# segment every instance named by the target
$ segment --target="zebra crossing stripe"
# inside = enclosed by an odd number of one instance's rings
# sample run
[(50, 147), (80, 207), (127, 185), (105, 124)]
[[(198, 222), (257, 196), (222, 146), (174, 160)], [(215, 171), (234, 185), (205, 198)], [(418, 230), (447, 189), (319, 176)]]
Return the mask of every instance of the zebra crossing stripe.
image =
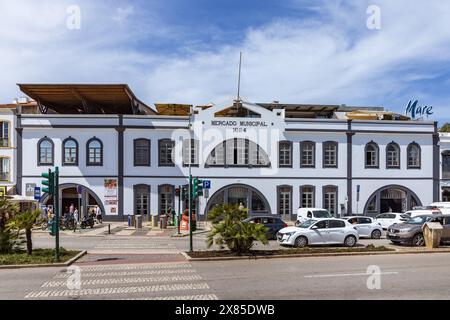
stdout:
[(126, 287), (104, 288), (98, 288), (74, 290), (55, 290), (31, 292), (26, 295), (25, 299), (37, 298), (60, 297), (86, 296), (97, 295), (111, 295), (124, 294), (143, 293), (167, 291), (173, 291), (196, 290), (209, 289), (208, 283), (195, 283), (193, 284), (169, 284), (148, 286), (136, 287)]
[[(123, 278), (103, 279), (99, 279), (81, 280), (81, 286), (97, 285), (126, 284), (144, 283), (153, 282), (159, 282), (163, 283), (166, 282), (189, 281), (194, 281), (202, 279), (200, 275), (194, 274), (196, 275), (187, 275), (165, 276), (156, 277), (138, 278)], [(43, 284), (42, 287), (56, 287), (67, 286), (67, 281), (48, 281)]]
[[(197, 272), (193, 269), (168, 269), (166, 270), (158, 270), (136, 271), (130, 271), (108, 272), (82, 272), (82, 278), (96, 278), (116, 276), (139, 276), (169, 274), (177, 274), (192, 273)], [(64, 279), (68, 278), (72, 275), (68, 273), (62, 273), (54, 276), (53, 279)]]
[(87, 271), (96, 271), (119, 270), (141, 270), (164, 269), (177, 269), (192, 268), (191, 264), (185, 263), (173, 263), (171, 264), (145, 264), (123, 265), (117, 265), (119, 264), (111, 265), (101, 265), (85, 267), (81, 267), (82, 272)]
[(207, 294), (203, 295), (194, 295), (170, 296), (152, 297), (136, 298), (118, 299), (121, 300), (218, 300), (217, 296), (213, 294)]

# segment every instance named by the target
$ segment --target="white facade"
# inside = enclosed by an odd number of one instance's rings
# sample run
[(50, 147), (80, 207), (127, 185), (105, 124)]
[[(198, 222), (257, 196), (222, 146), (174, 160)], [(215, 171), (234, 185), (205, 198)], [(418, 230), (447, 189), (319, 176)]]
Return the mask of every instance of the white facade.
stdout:
[(1, 192), (14, 193), (14, 187), (16, 184), (16, 179), (15, 174), (16, 170), (15, 165), (16, 142), (15, 121), (15, 116), (11, 109), (5, 108), (0, 111), (0, 188), (2, 188)]
[[(238, 201), (251, 208), (251, 213), (278, 214), (287, 219), (294, 219), (296, 210), (302, 205), (301, 186), (313, 189), (314, 207), (325, 207), (332, 203), (335, 214), (350, 213), (376, 213), (390, 205), (384, 197), (393, 197), (393, 204), (402, 202), (403, 211), (414, 205), (426, 205), (438, 200), (438, 176), (436, 162), (436, 125), (432, 122), (402, 121), (360, 121), (354, 120), (285, 118), (284, 109), (269, 110), (251, 103), (243, 103), (242, 107), (251, 113), (253, 117), (216, 117), (216, 113), (225, 108), (217, 106), (206, 109), (196, 108), (192, 120), (192, 138), (198, 141), (198, 165), (192, 165), (192, 176), (212, 181), (208, 199), (200, 197), (197, 210), (200, 218), (204, 217), (219, 191), (229, 201)], [(106, 218), (124, 220), (127, 215), (135, 214), (144, 201), (148, 215), (157, 215), (163, 213), (168, 204), (178, 210), (178, 198), (174, 196), (174, 188), (186, 184), (189, 170), (183, 163), (183, 140), (189, 139), (189, 117), (133, 115), (21, 115), (17, 124), (23, 134), (16, 139), (20, 145), (17, 162), (18, 186), (22, 195), (31, 184), (42, 188), (40, 174), (58, 165), (60, 172), (60, 183), (64, 187), (83, 186), (83, 200), (89, 206), (87, 192), (104, 209)], [(150, 165), (135, 165), (135, 142), (138, 138), (150, 140)], [(102, 165), (88, 166), (87, 142), (94, 138), (100, 140), (103, 147)], [(63, 141), (72, 137), (78, 144), (78, 163), (68, 166), (63, 164)], [(53, 163), (40, 166), (38, 145), (44, 138), (53, 142)], [(163, 139), (174, 141), (173, 165), (161, 165), (159, 145)], [(400, 162), (397, 168), (387, 168), (387, 145), (392, 142), (400, 147)], [(237, 141), (225, 144), (224, 165), (206, 164), (214, 148), (225, 141)], [(378, 159), (376, 168), (366, 168), (366, 145), (371, 142), (378, 146)], [(289, 141), (291, 162), (287, 167), (279, 167), (279, 141)], [(300, 145), (310, 141), (315, 148), (313, 152), (313, 166), (301, 165), (302, 152)], [(330, 143), (336, 146), (336, 166), (324, 167), (324, 146)], [(415, 168), (408, 167), (408, 147), (413, 144), (420, 146), (420, 165)], [(117, 188), (105, 189), (105, 179), (117, 181)], [(373, 203), (374, 207), (370, 211), (368, 201), (374, 197), (378, 197)], [(215, 150), (217, 159), (220, 148)], [(265, 153), (269, 162), (265, 162)], [(258, 165), (249, 165), (253, 161)], [(145, 195), (137, 197), (137, 193)]]

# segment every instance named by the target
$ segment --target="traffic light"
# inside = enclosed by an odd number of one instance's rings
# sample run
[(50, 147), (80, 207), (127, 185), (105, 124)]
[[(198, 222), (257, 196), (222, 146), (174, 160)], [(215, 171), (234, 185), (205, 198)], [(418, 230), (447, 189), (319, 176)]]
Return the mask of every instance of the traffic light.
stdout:
[(188, 185), (183, 185), (181, 189), (181, 196), (182, 200), (188, 200)]
[(199, 178), (194, 178), (193, 183), (193, 198), (198, 198), (199, 196), (203, 196), (203, 180), (197, 179)]
[(42, 188), (42, 190), (45, 194), (46, 193), (54, 195), (55, 193), (55, 173), (50, 170), (52, 169), (49, 169), (48, 173), (42, 173), (41, 176), (46, 179), (41, 181), (42, 184), (47, 187)]

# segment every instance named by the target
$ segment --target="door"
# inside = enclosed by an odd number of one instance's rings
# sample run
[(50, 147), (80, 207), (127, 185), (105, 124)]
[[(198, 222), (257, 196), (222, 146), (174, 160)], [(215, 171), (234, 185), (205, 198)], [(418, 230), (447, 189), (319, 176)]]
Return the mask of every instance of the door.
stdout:
[(385, 222), (386, 224), (385, 219), (386, 215), (384, 214), (380, 214), (382, 215), (377, 216), (376, 221), (381, 224), (382, 228), (384, 229), (386, 228), (385, 226)]
[(325, 239), (327, 244), (340, 244), (344, 243), (346, 233), (345, 232), (346, 225), (344, 221), (338, 220), (328, 220), (328, 228), (327, 230)]
[(314, 226), (318, 227), (316, 228), (318, 229), (310, 229), (310, 230), (309, 234), (308, 232), (309, 244), (326, 244), (326, 237), (325, 237), (327, 230), (327, 220), (317, 222)]
[(360, 236), (366, 237), (370, 236), (372, 231), (372, 227), (371, 226), (372, 222), (370, 218), (358, 218), (358, 224), (354, 227), (356, 227), (358, 232)]

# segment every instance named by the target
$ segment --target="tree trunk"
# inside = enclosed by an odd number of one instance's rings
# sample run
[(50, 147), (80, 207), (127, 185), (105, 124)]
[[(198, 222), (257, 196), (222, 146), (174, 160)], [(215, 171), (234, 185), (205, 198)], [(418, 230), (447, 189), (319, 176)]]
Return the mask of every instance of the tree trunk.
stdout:
[(33, 248), (32, 241), (32, 230), (30, 229), (26, 229), (26, 235), (27, 251), (28, 255), (31, 255), (32, 253)]

